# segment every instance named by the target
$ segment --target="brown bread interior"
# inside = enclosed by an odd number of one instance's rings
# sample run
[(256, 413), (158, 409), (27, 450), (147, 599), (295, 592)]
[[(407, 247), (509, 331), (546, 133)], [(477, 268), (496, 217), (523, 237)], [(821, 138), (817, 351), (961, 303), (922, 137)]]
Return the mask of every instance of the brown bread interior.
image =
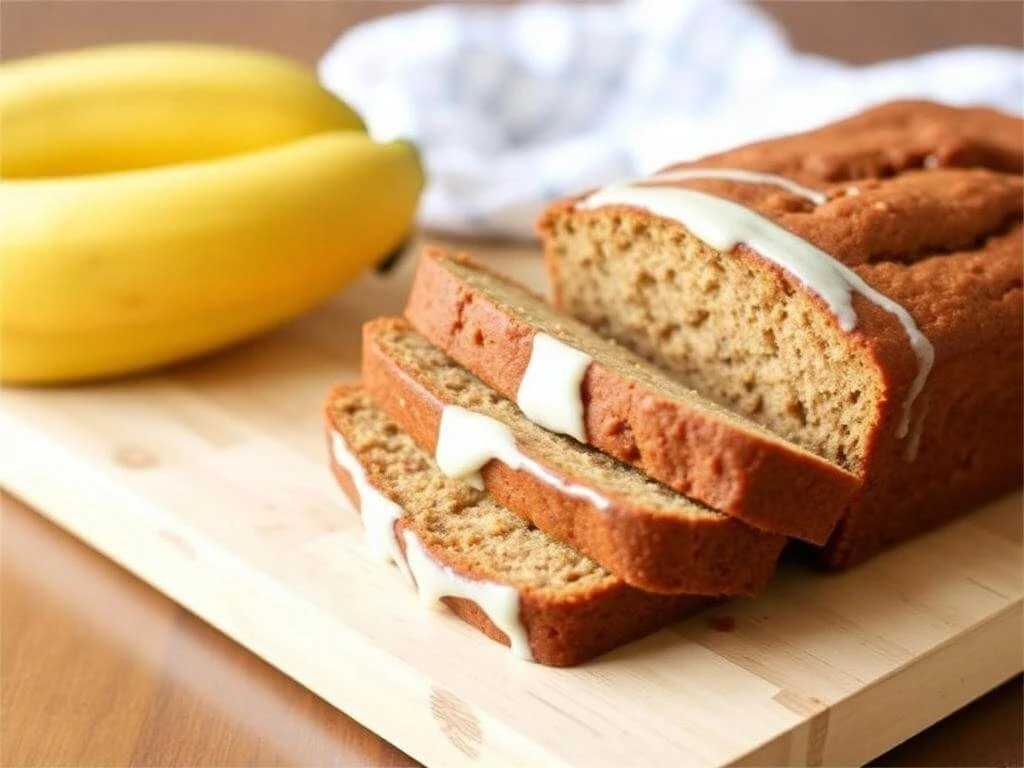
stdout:
[(855, 473), (861, 473), (868, 441), (884, 391), (877, 370), (864, 351), (823, 312), (807, 292), (793, 290), (771, 266), (716, 251), (679, 227), (655, 223), (627, 211), (579, 212), (550, 216), (546, 222), (548, 257), (560, 308), (675, 374), (684, 384)]
[(556, 309), (540, 297), (504, 278), (455, 258), (447, 258), (444, 263), (446, 268), (470, 285), (524, 319), (526, 323), (541, 332), (570, 341), (577, 348), (622, 374), (625, 379), (636, 379), (668, 398), (684, 402), (694, 410), (706, 411), (718, 420), (727, 422), (772, 441), (785, 444), (787, 450), (797, 450), (797, 447), (783, 441), (776, 434), (707, 398), (652, 364), (643, 360), (611, 339), (603, 336), (585, 323)]
[(352, 453), (364, 464), (370, 482), (405, 510), (404, 518), (430, 552), (444, 552), (447, 564), (472, 577), (508, 584), (517, 589), (568, 600), (584, 595), (595, 588), (616, 583), (617, 579), (592, 560), (533, 527), (489, 497), (462, 481), (448, 478), (439, 471), (431, 456), (421, 449), (381, 411), (377, 409), (365, 391), (355, 388), (340, 388), (335, 391), (328, 409), (331, 422), (342, 434)]
[(657, 514), (703, 520), (713, 523), (728, 520), (725, 516), (686, 497), (649, 478), (641, 472), (573, 439), (547, 431), (526, 419), (517, 407), (449, 358), (401, 320), (380, 320), (374, 324), (373, 338), (387, 355), (400, 362), (402, 368), (453, 404), (494, 418), (509, 426), (522, 453), (536, 458), (565, 476), (579, 478), (593, 489), (606, 492)]

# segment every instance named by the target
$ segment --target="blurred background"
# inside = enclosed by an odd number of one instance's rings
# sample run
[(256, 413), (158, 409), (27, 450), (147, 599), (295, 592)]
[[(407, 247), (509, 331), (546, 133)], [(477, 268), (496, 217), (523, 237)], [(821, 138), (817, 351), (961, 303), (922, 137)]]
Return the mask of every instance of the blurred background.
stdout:
[(243, 44), (284, 54), (316, 68), (323, 84), (361, 113), (375, 139), (409, 138), (419, 146), (429, 176), (417, 217), (424, 229), (465, 236), (532, 240), (535, 215), (552, 199), (771, 136), (806, 130), (894, 98), (928, 98), (955, 104), (989, 106), (1019, 114), (1024, 108), (1024, 4), (1019, 2), (940, 0), (913, 2), (740, 2), (733, 0), (635, 0), (623, 3), (460, 3), (447, 6), (418, 2), (253, 2), (231, 0), (131, 2), (38, 0), (5, 4), (0, 48), (5, 58), (120, 41), (173, 40)]
[[(427, 3), (384, 0), (207, 0), (200, 2), (157, 0), (126, 2), (119, 0), (17, 0), (4, 3), (0, 33), (0, 58), (15, 58), (57, 49), (126, 41), (168, 39), (246, 44), (269, 49), (313, 64), (344, 29), (367, 19), (414, 9)], [(873, 0), (772, 0), (753, 2), (783, 25), (796, 48), (859, 65), (968, 43), (1021, 47), (1024, 42), (1024, 4), (1011, 0), (923, 0), (916, 2)]]

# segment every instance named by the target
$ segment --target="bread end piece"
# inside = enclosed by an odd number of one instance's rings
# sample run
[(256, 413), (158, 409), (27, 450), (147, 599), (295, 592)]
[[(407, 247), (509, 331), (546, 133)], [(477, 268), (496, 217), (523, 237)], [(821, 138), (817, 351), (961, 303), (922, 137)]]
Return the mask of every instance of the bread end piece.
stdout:
[[(412, 532), (435, 560), (465, 578), (488, 581), (516, 588), (520, 596), (520, 617), (535, 661), (550, 666), (573, 666), (701, 610), (714, 602), (705, 597), (652, 595), (627, 586), (592, 561), (531, 527), (481, 492), (442, 476), (431, 458), (392, 422), (357, 384), (344, 384), (331, 389), (325, 407), (325, 423), (329, 445), (334, 434), (341, 434), (372, 485), (406, 510), (395, 526), (404, 554), (404, 531)], [(441, 600), (460, 618), (492, 639), (508, 645), (508, 638), (477, 603), (465, 598), (446, 597)], [(341, 487), (358, 510), (361, 500), (350, 473), (331, 455), (330, 466)]]

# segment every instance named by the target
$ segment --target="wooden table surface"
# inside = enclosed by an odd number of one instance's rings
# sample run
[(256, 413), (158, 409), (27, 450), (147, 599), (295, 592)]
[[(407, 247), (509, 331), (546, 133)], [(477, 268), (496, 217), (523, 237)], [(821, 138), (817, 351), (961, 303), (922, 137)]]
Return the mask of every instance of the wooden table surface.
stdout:
[[(332, 765), (414, 765), (411, 759), (167, 599), (48, 522), (8, 495), (3, 495), (0, 536), (0, 765), (193, 765), (197, 766)], [(250, 3), (216, 0), (200, 3), (9, 0), (3, 4), (0, 53), (6, 59), (59, 48), (132, 39), (196, 39), (254, 44), (312, 62), (341, 29), (362, 19), (419, 3), (273, 1)], [(963, 42), (1021, 45), (1024, 34), (1024, 5), (1018, 2), (834, 3), (763, 3), (785, 25), (801, 48), (861, 63)], [(1022, 765), (1021, 680), (1010, 682), (879, 759), (877, 765)]]

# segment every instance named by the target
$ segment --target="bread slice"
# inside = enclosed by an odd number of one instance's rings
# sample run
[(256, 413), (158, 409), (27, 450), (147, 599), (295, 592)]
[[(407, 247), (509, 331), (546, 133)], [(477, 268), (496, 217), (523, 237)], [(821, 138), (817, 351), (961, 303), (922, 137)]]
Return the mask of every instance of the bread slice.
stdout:
[[(824, 554), (831, 565), (848, 566), (1021, 484), (1024, 362), (1021, 275), (1024, 132), (1021, 119), (986, 109), (961, 109), (923, 102), (897, 102), (807, 133), (766, 141), (665, 170), (640, 184), (648, 204), (623, 204), (619, 194), (559, 201), (539, 220), (556, 306), (639, 353), (703, 394), (862, 476), (864, 480)], [(841, 314), (810, 284), (741, 237), (735, 247), (719, 247), (664, 207), (682, 193), (699, 193), (741, 208), (786, 242), (818, 250), (813, 267), (845, 276), (847, 305)], [(652, 187), (666, 188), (652, 208)]]
[[(696, 500), (758, 528), (824, 544), (860, 482), (854, 475), (688, 389), (629, 350), (603, 338), (581, 322), (552, 308), (542, 297), (464, 257), (430, 247), (423, 252), (406, 309), (406, 316), (419, 333), (511, 400), (527, 390), (527, 372), (536, 377), (543, 401), (535, 407), (542, 413), (557, 408), (551, 419), (581, 407), (579, 437), (602, 451), (643, 471), (647, 475)], [(554, 340), (585, 354), (578, 382), (572, 381), (561, 403), (553, 368), (568, 368), (570, 359), (557, 345), (551, 359), (541, 359), (540, 343)]]
[[(384, 411), (426, 451), (437, 454), (442, 419), (460, 409), (481, 415), (500, 430), (507, 428), (515, 457), (486, 461), (479, 474), (490, 495), (524, 519), (589, 556), (630, 585), (652, 592), (715, 595), (757, 594), (770, 578), (786, 538), (762, 532), (692, 501), (623, 464), (568, 437), (552, 433), (525, 419), (514, 405), (435, 348), (400, 318), (379, 318), (363, 327), (363, 380), (365, 388)], [(467, 435), (461, 443), (469, 452), (479, 448), (479, 435)]]
[[(515, 638), (517, 654), (549, 666), (575, 665), (699, 610), (712, 602), (705, 598), (649, 594), (630, 587), (592, 560), (534, 528), (481, 491), (442, 475), (433, 459), (376, 407), (364, 390), (354, 385), (341, 385), (329, 392), (325, 411), (332, 470), (349, 498), (362, 510), (368, 528), (385, 522), (384, 536), (392, 537), (391, 547), (428, 598), (438, 596), (456, 615), (498, 642), (509, 644)], [(372, 519), (373, 510), (391, 506), (396, 516)]]

